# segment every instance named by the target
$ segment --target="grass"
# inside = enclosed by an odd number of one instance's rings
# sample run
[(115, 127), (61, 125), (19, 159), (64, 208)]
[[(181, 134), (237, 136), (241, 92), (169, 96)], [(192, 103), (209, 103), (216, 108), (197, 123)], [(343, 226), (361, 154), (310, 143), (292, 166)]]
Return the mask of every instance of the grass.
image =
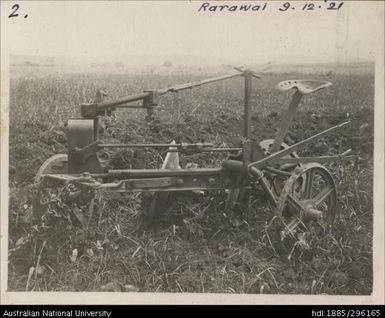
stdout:
[[(53, 201), (45, 227), (31, 225), (30, 185), (41, 163), (51, 155), (66, 152), (65, 120), (77, 115), (80, 103), (91, 100), (97, 88), (105, 89), (111, 98), (138, 92), (148, 88), (158, 88), (205, 78), (205, 74), (191, 76), (187, 74), (109, 75), (83, 74), (49, 75), (41, 77), (16, 77), (11, 79), (10, 147), (9, 262), (8, 289), (14, 291), (95, 291), (99, 290), (163, 292), (310, 294), (369, 295), (372, 291), (372, 236), (373, 218), (372, 195), (373, 160), (373, 112), (374, 74), (336, 74), (330, 73), (306, 75), (296, 73), (282, 74), (266, 74), (260, 81), (254, 81), (253, 100), (255, 104), (252, 133), (259, 140), (274, 137), (279, 124), (282, 107), (287, 105), (290, 94), (276, 92), (274, 87), (280, 80), (302, 77), (330, 80), (335, 86), (304, 98), (289, 135), (294, 143), (349, 118), (353, 122), (350, 126), (303, 151), (301, 155), (329, 154), (350, 148), (363, 160), (328, 166), (335, 178), (339, 189), (338, 203), (340, 215), (331, 231), (317, 235), (310, 233), (306, 240), (310, 248), (301, 248), (297, 243), (286, 250), (275, 241), (274, 224), (270, 225), (274, 208), (261, 191), (251, 192), (236, 208), (233, 214), (224, 213), (226, 194), (222, 192), (180, 194), (162, 217), (159, 227), (151, 228), (142, 225), (149, 199), (147, 194), (128, 194), (98, 193), (95, 202), (96, 208), (88, 230), (84, 231), (71, 222), (69, 210)], [(162, 97), (153, 122), (144, 122), (144, 112), (134, 111), (104, 119), (104, 138), (109, 141), (132, 142), (197, 142), (202, 141), (233, 146), (239, 145), (242, 138), (242, 103), (243, 83), (240, 78)], [(129, 168), (153, 168), (161, 166), (162, 155), (152, 151), (121, 150), (110, 153), (112, 167)], [(220, 167), (224, 154), (196, 154), (180, 158), (182, 166), (195, 163), (202, 167)], [(233, 217), (242, 221), (234, 226)]]

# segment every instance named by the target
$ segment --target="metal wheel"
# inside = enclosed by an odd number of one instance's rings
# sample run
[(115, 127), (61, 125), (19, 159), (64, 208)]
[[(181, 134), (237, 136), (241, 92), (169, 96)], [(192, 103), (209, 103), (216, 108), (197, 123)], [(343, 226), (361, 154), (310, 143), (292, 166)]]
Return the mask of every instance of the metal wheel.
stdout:
[(34, 181), (37, 183), (42, 180), (41, 179), (42, 175), (47, 174), (63, 174), (67, 173), (68, 169), (68, 158), (67, 154), (56, 154), (46, 160), (40, 167), (35, 177)]
[(317, 163), (303, 164), (301, 167), (297, 167), (291, 177), (287, 180), (278, 200), (277, 209), (277, 215), (282, 216), (284, 220), (289, 220), (287, 227), (288, 232), (293, 231), (300, 225), (305, 225), (312, 221), (325, 226), (331, 225), (335, 219), (337, 207), (337, 189), (333, 178), (327, 169), (323, 166)]

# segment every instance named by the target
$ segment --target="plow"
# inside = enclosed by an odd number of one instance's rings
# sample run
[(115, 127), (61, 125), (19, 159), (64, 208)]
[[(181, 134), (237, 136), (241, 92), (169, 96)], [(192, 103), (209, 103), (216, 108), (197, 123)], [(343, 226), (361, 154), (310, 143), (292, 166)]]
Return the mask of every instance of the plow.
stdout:
[[(40, 220), (47, 211), (48, 203), (42, 194), (45, 189), (58, 189), (62, 200), (68, 207), (80, 226), (87, 227), (90, 217), (79, 207), (89, 205), (88, 214), (92, 214), (93, 199), (97, 191), (109, 191), (121, 193), (132, 192), (152, 192), (151, 204), (147, 212), (149, 219), (155, 222), (170, 203), (170, 197), (173, 193), (183, 191), (202, 191), (221, 190), (227, 192), (227, 198), (223, 209), (230, 212), (246, 191), (263, 191), (273, 207), (272, 217), (280, 219), (284, 225), (280, 237), (291, 235), (311, 222), (327, 227), (332, 225), (338, 212), (338, 190), (332, 173), (326, 168), (325, 164), (353, 158), (351, 148), (337, 155), (302, 157), (296, 152), (306, 149), (312, 144), (348, 125), (348, 120), (296, 143), (290, 145), (285, 142), (288, 131), (301, 101), (309, 95), (332, 86), (330, 82), (315, 80), (289, 80), (278, 83), (277, 87), (279, 91), (293, 91), (291, 101), (281, 116), (281, 123), (272, 139), (258, 140), (258, 136), (252, 136), (251, 129), (252, 115), (254, 111), (252, 95), (254, 81), (263, 80), (259, 75), (248, 69), (236, 68), (233, 73), (204, 80), (160, 89), (150, 89), (138, 94), (106, 101), (103, 91), (97, 91), (93, 102), (80, 105), (81, 117), (68, 119), (67, 153), (54, 155), (45, 161), (36, 174), (35, 183), (38, 190), (33, 199), (33, 211), (35, 219)], [(179, 92), (215, 82), (229, 80), (240, 76), (244, 81), (244, 95), (243, 138), (241, 147), (219, 147), (211, 143), (177, 143), (173, 140), (168, 143), (141, 144), (135, 143), (105, 143), (99, 134), (101, 117), (110, 115), (118, 109), (131, 109), (140, 108), (147, 112), (146, 120), (153, 120), (156, 108), (162, 95)], [(162, 166), (157, 169), (109, 169), (104, 161), (100, 159), (100, 153), (106, 149), (116, 148), (150, 148), (166, 151)], [(202, 152), (213, 153), (217, 152), (228, 153), (227, 159), (218, 168), (182, 168), (178, 157)]]

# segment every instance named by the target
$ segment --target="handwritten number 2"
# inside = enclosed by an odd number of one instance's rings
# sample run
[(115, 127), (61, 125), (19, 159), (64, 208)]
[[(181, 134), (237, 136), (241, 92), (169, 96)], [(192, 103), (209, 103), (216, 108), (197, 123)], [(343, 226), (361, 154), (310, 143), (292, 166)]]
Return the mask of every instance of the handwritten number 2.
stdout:
[(18, 14), (16, 13), (20, 6), (18, 4), (14, 4), (12, 7), (13, 10), (14, 8), (14, 10), (8, 17), (8, 18), (17, 17), (18, 17)]

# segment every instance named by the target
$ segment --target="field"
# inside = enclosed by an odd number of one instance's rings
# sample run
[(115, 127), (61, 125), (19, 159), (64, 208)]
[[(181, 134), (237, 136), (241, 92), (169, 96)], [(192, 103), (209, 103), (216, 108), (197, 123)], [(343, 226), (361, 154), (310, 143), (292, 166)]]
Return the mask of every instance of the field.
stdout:
[[(8, 287), (9, 291), (114, 291), (224, 293), (320, 294), (367, 295), (372, 293), (372, 236), (373, 218), (372, 195), (373, 161), (374, 76), (372, 71), (344, 72), (330, 70), (313, 74), (302, 74), (297, 72), (263, 73), (263, 78), (253, 83), (253, 136), (258, 140), (273, 138), (280, 122), (281, 111), (287, 107), (291, 93), (278, 92), (274, 86), (281, 80), (296, 78), (314, 78), (332, 81), (334, 86), (304, 97), (289, 133), (290, 142), (296, 142), (348, 119), (352, 121), (349, 126), (302, 151), (300, 155), (325, 155), (352, 149), (359, 159), (346, 162), (342, 165), (328, 164), (337, 183), (339, 216), (332, 230), (319, 236), (310, 236), (304, 244), (295, 244), (288, 250), (277, 248), (269, 224), (274, 208), (261, 191), (251, 193), (238, 205), (233, 213), (224, 213), (225, 192), (180, 194), (163, 215), (158, 226), (151, 228), (142, 226), (150, 195), (98, 193), (95, 215), (87, 231), (82, 230), (61, 214), (59, 205), (55, 221), (50, 226), (32, 225), (30, 186), (40, 165), (51, 155), (66, 152), (66, 120), (79, 114), (79, 104), (92, 100), (97, 88), (104, 88), (110, 98), (136, 93), (148, 88), (159, 88), (214, 76), (213, 71), (191, 76), (188, 72), (172, 74), (50, 74), (42, 76), (24, 75), (11, 78), (10, 100), (9, 209), (9, 248)], [(155, 113), (155, 120), (146, 123), (144, 111), (136, 110), (104, 118), (104, 140), (124, 142), (211, 142), (218, 146), (239, 146), (242, 139), (243, 83), (242, 79), (233, 79), (162, 97)], [(111, 167), (128, 168), (156, 168), (161, 165), (162, 155), (152, 150), (138, 151), (127, 149), (110, 153)], [(204, 153), (181, 157), (181, 166), (219, 167), (225, 155)]]

